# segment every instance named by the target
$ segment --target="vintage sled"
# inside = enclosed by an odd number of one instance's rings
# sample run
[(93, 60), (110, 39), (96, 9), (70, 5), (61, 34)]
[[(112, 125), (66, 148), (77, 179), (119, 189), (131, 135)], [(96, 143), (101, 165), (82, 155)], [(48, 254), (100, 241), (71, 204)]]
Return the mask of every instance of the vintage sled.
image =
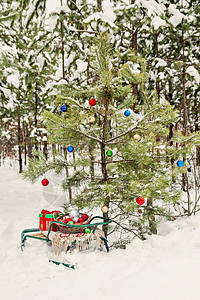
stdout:
[[(52, 221), (49, 227), (47, 234), (46, 235), (43, 231), (42, 233), (39, 228), (34, 228), (24, 229), (21, 233), (21, 248), (22, 252), (25, 247), (25, 241), (28, 239), (33, 239), (43, 241), (47, 243), (51, 243), (51, 235), (52, 231), (51, 230), (55, 224), (60, 228), (65, 228), (65, 232), (67, 227), (67, 229), (70, 229), (71, 227), (72, 233), (76, 227), (81, 232), (79, 233), (84, 232), (85, 227), (86, 228), (90, 228), (93, 234), (94, 234), (98, 227), (99, 226), (103, 225), (107, 225), (113, 221), (109, 219), (99, 216), (95, 216), (90, 219), (90, 220), (88, 224), (82, 225), (71, 225), (60, 222), (56, 220)], [(54, 260), (50, 259), (49, 262), (52, 262), (58, 265), (62, 264), (63, 265), (70, 268), (75, 269), (75, 265), (57, 261), (53, 259)], [(109, 252), (109, 248), (107, 239), (102, 235), (103, 236), (99, 236), (103, 243), (107, 252)], [(73, 248), (76, 243), (75, 239), (72, 244), (68, 246), (66, 252)], [(103, 220), (100, 222), (95, 222), (97, 218)]]

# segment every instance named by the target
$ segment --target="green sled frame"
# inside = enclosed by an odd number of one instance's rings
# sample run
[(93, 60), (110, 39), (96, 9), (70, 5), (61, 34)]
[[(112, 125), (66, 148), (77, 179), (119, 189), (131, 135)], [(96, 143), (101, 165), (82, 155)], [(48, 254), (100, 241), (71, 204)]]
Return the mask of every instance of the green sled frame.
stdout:
[[(36, 233), (42, 232), (37, 228), (24, 229), (21, 233), (21, 248), (22, 252), (25, 247), (25, 241), (29, 238), (39, 240), (46, 242), (51, 242), (50, 238), (49, 240), (49, 235), (51, 231), (52, 225), (57, 224), (64, 225), (68, 227), (76, 227), (80, 228), (91, 227), (93, 228), (93, 232), (94, 234), (98, 226), (111, 224), (110, 223), (113, 221), (108, 218), (103, 217), (99, 216), (95, 216), (93, 217), (92, 217), (89, 223), (85, 225), (71, 225), (67, 224), (57, 221), (52, 221), (49, 227), (48, 231), (47, 236), (40, 234), (37, 235)], [(49, 260), (49, 262), (52, 262), (59, 266), (60, 264), (70, 268), (75, 269), (75, 265), (60, 262), (53, 260)], [(104, 243), (107, 252), (109, 252), (108, 240), (103, 237), (100, 237)], [(96, 219), (100, 219), (104, 221), (98, 222), (92, 222)], [(69, 245), (67, 251), (71, 250), (70, 249), (70, 246)]]

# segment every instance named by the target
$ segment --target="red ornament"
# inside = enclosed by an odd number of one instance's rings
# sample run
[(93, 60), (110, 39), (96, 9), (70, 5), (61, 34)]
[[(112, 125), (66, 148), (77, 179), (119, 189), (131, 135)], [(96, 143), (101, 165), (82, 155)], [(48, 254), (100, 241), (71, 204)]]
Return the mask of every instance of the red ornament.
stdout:
[(74, 225), (81, 224), (78, 222), (74, 222)]
[(143, 197), (139, 196), (136, 200), (137, 204), (139, 205), (143, 205), (145, 203), (145, 199)]
[(82, 219), (87, 220), (88, 219), (88, 215), (86, 214), (82, 214), (81, 218), (84, 218)]
[(82, 217), (78, 219), (79, 224), (80, 223), (83, 223), (84, 221), (84, 219)]
[(69, 221), (74, 221), (70, 218), (65, 219), (67, 224)]
[(49, 184), (49, 180), (45, 178), (41, 181), (41, 183), (43, 186), (47, 186)]
[(89, 101), (90, 106), (95, 106), (96, 104), (96, 100), (93, 98), (92, 97)]
[(64, 223), (67, 224), (67, 222), (68, 224), (67, 219), (63, 219), (62, 222), (60, 219), (59, 221)]

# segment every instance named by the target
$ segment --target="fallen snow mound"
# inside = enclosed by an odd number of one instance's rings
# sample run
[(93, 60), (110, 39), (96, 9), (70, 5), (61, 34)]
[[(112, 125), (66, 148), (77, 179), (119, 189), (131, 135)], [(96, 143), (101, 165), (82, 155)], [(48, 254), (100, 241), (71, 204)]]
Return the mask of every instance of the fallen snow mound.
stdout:
[(0, 187), (1, 192), (0, 199), (0, 205), (1, 217), (0, 221), (1, 239), (0, 255), (1, 259), (0, 280), (0, 288), (1, 300), (19, 300), (23, 299), (62, 300), (70, 299), (107, 300), (113, 299), (168, 300), (200, 300), (200, 294), (200, 215), (182, 218), (173, 222), (167, 222), (160, 225), (157, 236), (153, 235), (148, 237), (146, 241), (135, 240), (125, 250), (119, 249), (113, 250), (109, 253), (97, 251), (89, 253), (79, 252), (73, 252), (71, 259), (77, 261), (77, 269), (73, 270), (62, 266), (57, 266), (48, 262), (48, 246), (44, 243), (37, 241), (28, 241), (24, 253), (20, 249), (20, 234), (23, 229), (38, 226), (38, 213), (42, 208), (53, 209), (52, 207), (48, 207), (42, 196), (41, 186), (39, 182), (33, 185), (25, 181), (13, 170), (0, 167), (0, 174), (1, 178)]

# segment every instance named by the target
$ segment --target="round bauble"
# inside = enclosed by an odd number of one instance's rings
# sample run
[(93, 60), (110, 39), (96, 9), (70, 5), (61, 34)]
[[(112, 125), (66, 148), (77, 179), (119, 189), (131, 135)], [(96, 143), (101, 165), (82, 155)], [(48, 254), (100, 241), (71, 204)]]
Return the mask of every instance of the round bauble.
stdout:
[(68, 107), (67, 105), (63, 105), (62, 104), (61, 109), (62, 112), (66, 112)]
[(145, 199), (143, 197), (139, 196), (136, 200), (137, 204), (139, 205), (143, 205), (145, 203)]
[(74, 221), (70, 218), (66, 218), (66, 222), (69, 223), (67, 222)]
[(70, 209), (69, 216), (71, 218), (79, 217), (79, 211), (76, 209), (72, 209), (71, 211)]
[(73, 225), (75, 223), (72, 221), (70, 221), (66, 224)]
[(89, 123), (94, 123), (95, 121), (95, 117), (94, 116), (90, 116), (88, 120), (89, 120)]
[(131, 112), (128, 110), (127, 109), (124, 113), (124, 116), (128, 117), (129, 115), (130, 117)]
[(79, 223), (83, 223), (84, 221), (84, 219), (83, 218), (79, 218), (78, 221)]
[(91, 229), (89, 228), (85, 228), (84, 232), (87, 234), (91, 233)]
[(82, 157), (83, 156), (87, 156), (87, 152), (86, 149), (83, 149), (81, 152)]
[(184, 162), (182, 160), (178, 160), (177, 163), (178, 168), (179, 167), (183, 167), (184, 166)]
[(86, 221), (88, 219), (88, 215), (86, 214), (82, 214), (81, 218), (82, 218)]
[(43, 186), (47, 186), (49, 184), (49, 180), (45, 178), (41, 181), (41, 183)]
[(79, 217), (74, 217), (73, 220), (74, 222), (78, 222)]
[(110, 157), (114, 154), (113, 153), (111, 150), (108, 150), (106, 153), (107, 156)]
[(89, 105), (91, 106), (95, 106), (96, 104), (96, 100), (93, 98), (92, 97), (89, 101)]
[(135, 134), (134, 137), (135, 140), (138, 141), (141, 139), (140, 135), (139, 134)]
[(67, 149), (68, 152), (73, 152), (74, 150), (73, 146), (68, 146)]
[(101, 207), (101, 211), (104, 213), (107, 213), (108, 211), (108, 207), (105, 205)]

